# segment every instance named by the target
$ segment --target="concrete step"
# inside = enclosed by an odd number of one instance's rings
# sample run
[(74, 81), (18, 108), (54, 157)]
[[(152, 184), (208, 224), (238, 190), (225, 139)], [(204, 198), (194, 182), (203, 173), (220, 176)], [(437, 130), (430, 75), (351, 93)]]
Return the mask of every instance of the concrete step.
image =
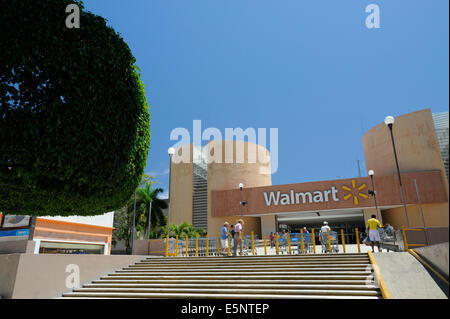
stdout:
[(356, 285), (348, 284), (342, 285), (334, 284), (336, 285), (320, 284), (292, 284), (288, 285), (284, 284), (267, 284), (261, 283), (249, 284), (227, 283), (229, 284), (195, 283), (190, 284), (184, 283), (162, 283), (140, 284), (132, 283), (134, 284), (114, 283), (92, 283), (83, 285), (83, 288), (121, 288), (129, 289), (132, 288), (140, 289), (161, 288), (176, 288), (180, 289), (185, 288), (212, 288), (219, 289), (223, 288), (232, 289), (268, 289), (291, 290), (313, 290), (317, 289), (324, 290), (367, 290), (374, 291), (378, 289), (373, 283), (368, 285)]
[(172, 276), (176, 278), (183, 277), (195, 277), (202, 276), (206, 278), (212, 278), (214, 275), (218, 278), (225, 278), (222, 276), (226, 275), (229, 279), (232, 275), (243, 278), (251, 278), (254, 276), (262, 276), (271, 277), (280, 276), (285, 278), (287, 277), (291, 278), (309, 276), (324, 276), (328, 277), (333, 276), (352, 276), (367, 277), (368, 275), (372, 275), (372, 272), (366, 271), (342, 271), (338, 272), (322, 271), (315, 271), (305, 271), (289, 272), (281, 271), (272, 273), (262, 272), (254, 272), (251, 274), (245, 274), (233, 272), (228, 272), (220, 273), (220, 275), (215, 272), (191, 272), (187, 273), (183, 272), (161, 272), (157, 274), (155, 273), (113, 273), (109, 274), (109, 277), (120, 277), (129, 276), (135, 277), (137, 276), (149, 278), (165, 278)]
[(255, 280), (328, 280), (326, 279), (333, 280), (337, 279), (342, 280), (364, 280), (373, 278), (373, 273), (368, 273), (356, 275), (354, 274), (338, 274), (340, 275), (332, 274), (322, 274), (312, 273), (300, 275), (298, 274), (278, 275), (274, 274), (268, 275), (230, 275), (226, 277), (222, 275), (200, 275), (184, 276), (183, 274), (179, 275), (142, 275), (138, 276), (134, 275), (123, 276), (119, 275), (115, 276), (110, 274), (100, 278), (104, 279), (115, 280), (119, 279), (124, 280), (191, 280), (206, 279), (215, 280), (213, 279), (222, 280), (232, 280), (236, 281), (252, 279)]
[(321, 273), (325, 272), (330, 273), (339, 273), (358, 272), (362, 273), (371, 272), (370, 266), (368, 267), (345, 268), (329, 267), (330, 268), (325, 267), (321, 268), (317, 267), (287, 269), (283, 268), (253, 269), (247, 269), (243, 270), (239, 268), (221, 269), (198, 269), (194, 268), (176, 269), (159, 269), (147, 270), (143, 269), (121, 270), (117, 270), (115, 274), (162, 274), (181, 273), (187, 275), (192, 273), (201, 274), (201, 273), (208, 274), (231, 274), (242, 273), (244, 272), (248, 274), (259, 273), (257, 274), (280, 273), (297, 273), (314, 272)]
[[(333, 269), (364, 268), (371, 265), (367, 263), (363, 264), (359, 263), (357, 264), (319, 264), (297, 265), (258, 265), (252, 265), (254, 266), (246, 265), (217, 265), (211, 266), (207, 265), (203, 266), (195, 266), (195, 269), (212, 269), (216, 270), (227, 269), (232, 269), (249, 271), (257, 269), (284, 269), (288, 270), (293, 269), (308, 269), (317, 268), (330, 269), (335, 268)], [(132, 265), (134, 266), (125, 267), (121, 270), (144, 271), (159, 271), (163, 269), (167, 269), (179, 271), (184, 270), (188, 271), (194, 269), (194, 267), (189, 265), (181, 266), (173, 266), (169, 267), (165, 266), (156, 267), (142, 266), (136, 266)]]
[(176, 298), (191, 299), (198, 298), (277, 299), (318, 298), (322, 299), (343, 298), (380, 298), (380, 291), (375, 284), (371, 265), (367, 253), (359, 254), (293, 255), (217, 257), (192, 257), (148, 258), (110, 274), (63, 295), (66, 298)]
[(295, 255), (273, 256), (228, 256), (216, 257), (212, 256), (208, 257), (179, 257), (157, 258), (146, 258), (140, 261), (149, 263), (153, 262), (158, 263), (162, 262), (165, 263), (188, 262), (248, 262), (255, 263), (256, 261), (273, 262), (299, 261), (320, 260), (341, 260), (364, 259), (368, 259), (368, 255), (366, 254), (354, 256), (339, 255), (333, 254), (329, 254), (325, 255)]
[(159, 293), (122, 293), (118, 294), (114, 293), (79, 292), (78, 292), (73, 292), (69, 293), (65, 293), (62, 297), (69, 298), (87, 298), (91, 299), (98, 298), (102, 299), (109, 298), (113, 299), (116, 298), (151, 298), (155, 299), (159, 298), (182, 299), (380, 299), (380, 296), (348, 296), (328, 294), (329, 295), (317, 295), (313, 294), (309, 295), (291, 295), (269, 294), (217, 294), (195, 293), (167, 293), (163, 294)]
[(177, 257), (157, 257), (153, 258), (149, 257), (146, 258), (142, 261), (155, 262), (167, 262), (188, 261), (212, 261), (212, 260), (220, 262), (229, 260), (238, 261), (242, 260), (254, 262), (263, 260), (266, 261), (273, 260), (271, 261), (277, 260), (281, 261), (292, 260), (324, 259), (347, 259), (363, 257), (367, 258), (368, 257), (367, 253), (353, 254), (350, 253), (346, 254), (331, 254), (289, 255), (280, 255), (258, 256), (246, 255), (248, 256), (223, 256), (219, 257), (215, 256), (203, 257), (205, 256), (191, 257), (193, 256), (187, 257), (183, 256)]
[(272, 295), (270, 294), (291, 295), (326, 295), (333, 294), (331, 295), (352, 296), (379, 296), (379, 292), (375, 290), (340, 290), (318, 289), (274, 289), (270, 290), (264, 289), (238, 289), (234, 288), (230, 289), (222, 288), (218, 289), (212, 288), (200, 288), (154, 288), (150, 289), (142, 288), (79, 288), (73, 290), (74, 294), (78, 292), (83, 293), (89, 292), (108, 293), (115, 293), (119, 294), (126, 293), (195, 293), (222, 294), (265, 294)]
[(172, 278), (147, 280), (143, 279), (134, 279), (126, 277), (128, 279), (107, 279), (110, 277), (102, 277), (106, 279), (92, 281), (93, 284), (163, 284), (231, 284), (280, 284), (286, 285), (305, 284), (316, 284), (339, 285), (365, 285), (369, 282), (374, 282), (373, 276), (364, 280), (358, 279), (350, 280), (352, 279), (340, 279), (328, 280), (328, 277), (323, 277), (323, 279), (305, 279), (301, 280), (279, 279), (260, 279), (256, 280), (248, 279), (230, 279), (226, 278), (222, 279), (176, 279)]

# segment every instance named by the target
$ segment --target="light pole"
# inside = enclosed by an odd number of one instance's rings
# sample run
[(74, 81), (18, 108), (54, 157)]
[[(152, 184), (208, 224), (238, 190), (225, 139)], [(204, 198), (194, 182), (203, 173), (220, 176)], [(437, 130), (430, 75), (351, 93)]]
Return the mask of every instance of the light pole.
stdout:
[(133, 254), (134, 250), (135, 232), (135, 220), (136, 202), (136, 191), (135, 189), (134, 196), (134, 205), (133, 212), (132, 229), (132, 249), (131, 254)]
[[(373, 195), (375, 203), (376, 209), (377, 220), (378, 218), (379, 220), (378, 208), (376, 196), (376, 192), (374, 182), (373, 175), (374, 177), (374, 171), (370, 169), (368, 173), (371, 179), (372, 187), (372, 191), (369, 191), (369, 194), (372, 195)], [(380, 214), (381, 216), (381, 213)]]
[(242, 199), (242, 195), (243, 185), (244, 187), (243, 183), (239, 183), (240, 195), (240, 214), (242, 218), (242, 206), (244, 206), (248, 203), (246, 201)]
[(170, 209), (171, 199), (171, 171), (172, 161), (172, 157), (175, 153), (175, 148), (171, 147), (168, 149), (169, 159), (169, 193), (168, 197), (169, 201), (169, 212), (167, 230), (167, 235), (170, 236), (170, 223), (171, 213)]
[(384, 121), (385, 123), (389, 128), (392, 142), (395, 159), (397, 171), (400, 187), (403, 204), (407, 223), (408, 228), (409, 226), (409, 220), (406, 205), (406, 203), (404, 191), (402, 183), (400, 171), (398, 161), (396, 149), (393, 135), (393, 131), (392, 128), (395, 121), (394, 117), (390, 116), (387, 116)]

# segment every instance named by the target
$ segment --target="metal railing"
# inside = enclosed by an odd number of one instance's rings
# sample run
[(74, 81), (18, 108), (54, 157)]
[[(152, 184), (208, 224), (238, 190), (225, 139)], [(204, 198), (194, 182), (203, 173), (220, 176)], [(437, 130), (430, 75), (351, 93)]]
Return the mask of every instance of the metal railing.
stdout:
[[(311, 229), (311, 233), (305, 232), (301, 229), (299, 233), (293, 232), (283, 233), (281, 236), (278, 232), (274, 234), (274, 247), (269, 250), (268, 246), (272, 247), (265, 233), (261, 242), (253, 232), (249, 235), (243, 236), (242, 240), (243, 250), (243, 255), (252, 256), (277, 254), (275, 255), (286, 254), (292, 255), (299, 254), (314, 254), (319, 253), (317, 246), (321, 247), (320, 252), (325, 254), (340, 253), (348, 253), (355, 252), (355, 247), (351, 248), (346, 241), (346, 235), (343, 230), (320, 232), (317, 237), (314, 229)], [(232, 256), (234, 241), (229, 235), (226, 240), (226, 246), (222, 247), (219, 232), (217, 236), (195, 237), (171, 238), (167, 237), (165, 241), (166, 248), (165, 253), (166, 257), (195, 257)], [(406, 233), (408, 231), (426, 231), (423, 229), (401, 227), (406, 252), (411, 247), (427, 246), (423, 244), (408, 243)], [(356, 238), (357, 253), (362, 253), (359, 228), (355, 228), (353, 233)], [(381, 236), (380, 244), (382, 244), (383, 236)]]

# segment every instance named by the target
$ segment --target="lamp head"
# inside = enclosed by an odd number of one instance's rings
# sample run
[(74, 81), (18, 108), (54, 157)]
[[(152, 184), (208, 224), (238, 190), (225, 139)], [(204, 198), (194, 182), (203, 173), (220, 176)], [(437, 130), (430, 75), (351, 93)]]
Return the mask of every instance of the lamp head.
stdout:
[(374, 171), (373, 170), (369, 170), (368, 172), (369, 176), (373, 177), (374, 173)]
[(168, 149), (168, 154), (171, 155), (175, 154), (175, 148), (171, 147)]
[(242, 191), (243, 185), (244, 187), (243, 183), (239, 183), (239, 187)]
[(386, 125), (391, 126), (394, 124), (395, 120), (396, 119), (392, 116), (387, 116), (384, 121)]

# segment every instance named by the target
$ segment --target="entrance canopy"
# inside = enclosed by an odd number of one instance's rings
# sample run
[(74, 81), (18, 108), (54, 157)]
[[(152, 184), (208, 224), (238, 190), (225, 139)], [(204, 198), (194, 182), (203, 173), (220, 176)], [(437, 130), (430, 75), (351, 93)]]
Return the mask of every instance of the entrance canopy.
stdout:
[[(369, 177), (359, 178), (281, 185), (248, 188), (211, 191), (211, 217), (221, 217), (237, 215), (246, 216), (259, 216), (267, 214), (285, 214), (294, 215), (301, 212), (305, 216), (312, 216), (310, 212), (322, 212), (326, 215), (328, 211), (339, 211), (349, 217), (365, 209), (375, 207), (375, 202), (369, 191), (374, 189)], [(418, 200), (415, 183), (419, 186), (422, 204), (444, 202), (448, 201), (443, 182), (441, 171), (428, 171), (402, 174), (406, 200), (407, 204), (417, 204)], [(375, 187), (379, 207), (397, 206), (402, 204), (402, 200), (397, 175), (374, 177)], [(245, 206), (240, 205), (241, 201), (245, 201)]]
[(320, 224), (324, 221), (328, 221), (330, 223), (338, 222), (343, 223), (358, 223), (364, 221), (363, 210), (359, 209), (349, 209), (345, 210), (334, 210), (330, 211), (310, 212), (293, 212), (277, 214), (278, 218), (278, 223), (287, 225), (296, 224), (308, 225), (309, 224)]

